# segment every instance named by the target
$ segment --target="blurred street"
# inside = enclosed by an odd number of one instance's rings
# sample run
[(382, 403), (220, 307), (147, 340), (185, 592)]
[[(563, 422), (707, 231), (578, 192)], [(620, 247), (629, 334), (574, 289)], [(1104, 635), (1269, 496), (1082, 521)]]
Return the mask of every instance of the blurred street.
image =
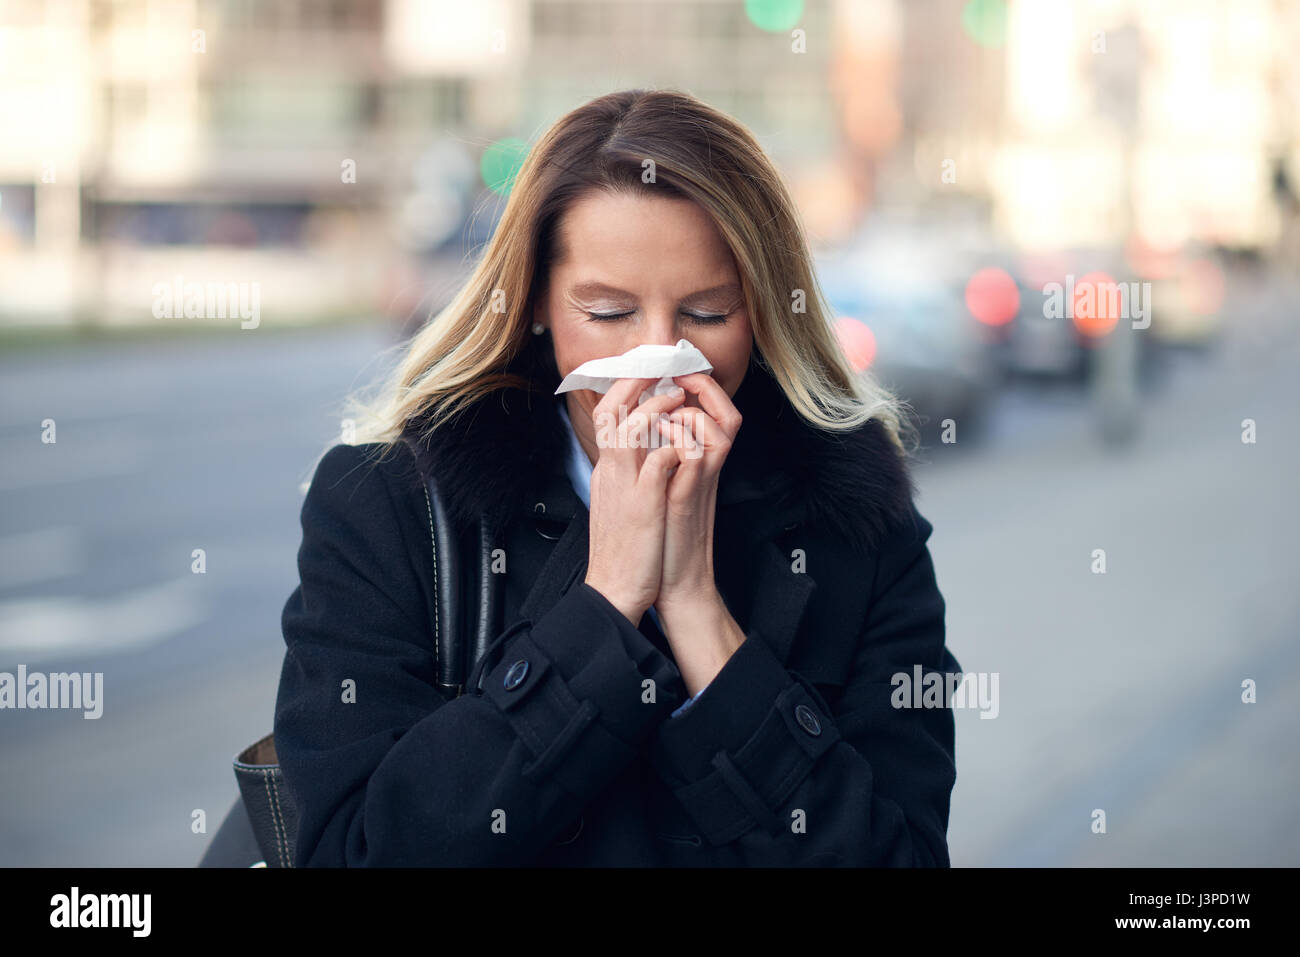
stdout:
[[(918, 506), (936, 528), (930, 545), (947, 606), (948, 641), (963, 670), (1000, 673), (1000, 713), (992, 721), (958, 710), (958, 776), (949, 831), (953, 865), (1295, 865), (1300, 862), (1299, 753), (1300, 699), (1284, 690), (1300, 680), (1300, 513), (1294, 502), (1300, 450), (1294, 416), (1300, 408), (1300, 322), (1285, 310), (1299, 290), (1249, 273), (1234, 280), (1227, 336), (1216, 350), (1164, 353), (1142, 399), (1139, 435), (1124, 452), (1100, 444), (1087, 394), (1077, 387), (1015, 384), (999, 393), (981, 443), (927, 446)], [(0, 751), (0, 864), (54, 866), (193, 866), (237, 795), (230, 760), (239, 748), (270, 731), (281, 657), (279, 611), (297, 581), (299, 483), (337, 429), (334, 402), (372, 374), (391, 327), (379, 323), (275, 336), (236, 330), (199, 348), (178, 343), (126, 344), (0, 358), (0, 430), (7, 451), (0, 472), (5, 504), (0, 530), (0, 669), (104, 671), (103, 717), (87, 722), (77, 710), (9, 711)], [(58, 444), (39, 442), (38, 423), (56, 421)], [(1258, 443), (1241, 443), (1242, 419), (1257, 419)], [(1259, 704), (1240, 703), (1245, 678), (1258, 682)], [(1106, 549), (1107, 574), (1091, 573), (1092, 549)], [(193, 810), (207, 812), (207, 834), (190, 833)], [(1107, 834), (1089, 830), (1096, 808), (1106, 811)], [(206, 574), (191, 573), (194, 549), (206, 552)]]
[[(1300, 512), (1295, 505), (1300, 442), (1294, 416), (1300, 408), (1300, 321), (1274, 290), (1244, 290), (1232, 335), (1218, 354), (1171, 356), (1158, 390), (1142, 399), (1140, 436), (1127, 453), (1105, 452), (1082, 408), (1009, 394), (992, 443), (965, 459), (936, 460), (925, 476), (919, 507), (936, 525), (930, 545), (948, 607), (948, 640), (964, 671), (1000, 672), (1000, 715), (989, 721), (973, 710), (957, 711), (957, 781), (949, 830), (953, 864), (985, 866), (1296, 866), (1300, 861), (1300, 805), (1294, 798), (1300, 774), (1300, 700), (1288, 690), (1300, 677)], [(1090, 573), (1092, 549), (1106, 549), (1107, 574)], [(1258, 421), (1258, 444), (1241, 443), (1244, 418)], [(1258, 704), (1242, 704), (1242, 680), (1257, 682)], [(1091, 814), (1106, 811), (1107, 834), (1092, 834)]]

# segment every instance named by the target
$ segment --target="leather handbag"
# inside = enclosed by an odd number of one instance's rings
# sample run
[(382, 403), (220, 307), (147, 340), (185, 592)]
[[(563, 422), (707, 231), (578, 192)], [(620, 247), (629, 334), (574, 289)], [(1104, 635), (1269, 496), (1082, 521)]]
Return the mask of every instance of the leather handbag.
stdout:
[[(479, 663), (489, 651), (499, 627), (501, 577), (492, 573), (492, 543), (485, 517), (479, 520), (477, 549), (476, 615), (472, 623), (464, 605), (465, 577), (461, 568), (456, 532), (433, 476), (424, 485), (428, 508), (437, 612), (432, 618), (438, 691), (449, 701), (465, 693), (466, 678), (474, 664)], [(294, 867), (298, 815), (292, 795), (285, 783), (271, 732), (239, 752), (232, 762), (240, 794), (202, 858), (199, 867)], [(482, 669), (475, 690), (481, 694)]]

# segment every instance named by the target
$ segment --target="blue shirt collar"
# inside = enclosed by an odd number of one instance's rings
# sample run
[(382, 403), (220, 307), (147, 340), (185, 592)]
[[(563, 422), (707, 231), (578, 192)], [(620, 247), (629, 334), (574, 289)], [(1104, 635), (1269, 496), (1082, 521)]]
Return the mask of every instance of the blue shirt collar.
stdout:
[(575, 492), (586, 507), (590, 510), (590, 486), (591, 476), (594, 469), (579, 441), (567, 411), (567, 403), (562, 397), (559, 403), (559, 413), (567, 432), (569, 440), (569, 448), (565, 466)]

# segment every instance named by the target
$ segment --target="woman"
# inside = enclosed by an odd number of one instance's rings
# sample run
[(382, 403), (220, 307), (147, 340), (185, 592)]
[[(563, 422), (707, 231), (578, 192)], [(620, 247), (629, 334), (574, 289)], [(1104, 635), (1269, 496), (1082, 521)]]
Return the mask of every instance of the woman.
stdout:
[[(298, 866), (451, 865), (717, 866), (722, 865), (949, 865), (945, 833), (955, 770), (952, 711), (891, 708), (893, 674), (958, 670), (944, 643), (944, 607), (926, 544), (932, 526), (915, 510), (896, 400), (848, 367), (827, 321), (792, 200), (754, 138), (733, 120), (681, 92), (628, 90), (599, 98), (563, 117), (529, 153), (495, 233), (465, 290), (411, 342), (383, 397), (360, 410), (358, 442), (331, 448), (319, 463), (302, 509), (301, 581), (282, 613), (287, 649), (274, 722), (280, 764), (299, 811)], [(440, 696), (430, 624), (436, 614), (424, 478), (433, 471), (462, 530), (487, 517), (504, 581), (502, 631), (477, 670), (483, 693)], [(638, 400), (652, 380), (618, 380), (605, 396), (586, 389), (554, 396), (561, 378), (586, 360), (686, 338), (707, 356), (714, 370), (676, 378), (682, 393)]]

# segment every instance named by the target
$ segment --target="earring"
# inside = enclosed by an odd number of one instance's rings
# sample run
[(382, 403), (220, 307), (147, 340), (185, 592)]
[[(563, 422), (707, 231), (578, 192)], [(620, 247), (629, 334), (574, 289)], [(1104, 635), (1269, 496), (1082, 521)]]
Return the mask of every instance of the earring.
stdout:
[(532, 326), (532, 331), (534, 335), (542, 335), (545, 330), (545, 326), (539, 322), (535, 322)]

